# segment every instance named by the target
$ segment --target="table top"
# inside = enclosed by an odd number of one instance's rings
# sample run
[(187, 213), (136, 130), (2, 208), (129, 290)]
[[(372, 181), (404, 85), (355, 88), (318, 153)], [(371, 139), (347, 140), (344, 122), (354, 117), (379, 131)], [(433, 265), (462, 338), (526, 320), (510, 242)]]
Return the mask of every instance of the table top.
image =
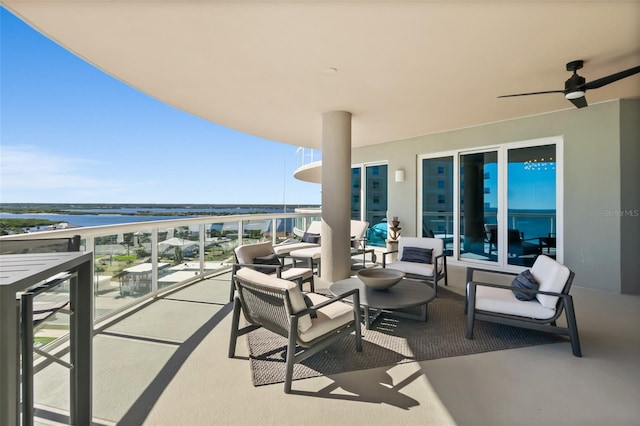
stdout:
[(397, 284), (386, 290), (375, 290), (364, 285), (360, 279), (355, 277), (339, 281), (330, 286), (331, 294), (338, 295), (358, 287), (360, 298), (360, 304), (371, 308), (388, 309), (399, 309), (422, 305), (432, 301), (435, 297), (435, 293), (432, 287), (421, 281), (409, 279), (403, 279)]
[(58, 252), (54, 253), (18, 254), (0, 255), (0, 288), (3, 290), (20, 291), (25, 289), (41, 280), (46, 279), (58, 273), (67, 271), (92, 260), (93, 254), (81, 252)]

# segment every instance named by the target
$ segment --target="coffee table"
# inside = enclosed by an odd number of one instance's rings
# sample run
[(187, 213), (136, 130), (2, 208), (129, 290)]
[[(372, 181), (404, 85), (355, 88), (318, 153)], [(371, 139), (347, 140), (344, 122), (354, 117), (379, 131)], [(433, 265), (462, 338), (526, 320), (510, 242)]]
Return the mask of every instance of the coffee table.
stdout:
[[(409, 279), (404, 279), (387, 290), (375, 290), (366, 286), (360, 279), (356, 277), (338, 281), (330, 286), (329, 290), (334, 295), (339, 295), (356, 288), (359, 289), (360, 304), (364, 308), (365, 312), (364, 316), (366, 329), (370, 329), (372, 324), (384, 313), (399, 317), (427, 321), (427, 307), (428, 303), (435, 299), (435, 293), (432, 287), (421, 281)], [(418, 315), (402, 312), (396, 312), (396, 310), (418, 306), (422, 307), (421, 311)], [(352, 300), (352, 296), (345, 300)], [(370, 311), (374, 311), (372, 317)]]

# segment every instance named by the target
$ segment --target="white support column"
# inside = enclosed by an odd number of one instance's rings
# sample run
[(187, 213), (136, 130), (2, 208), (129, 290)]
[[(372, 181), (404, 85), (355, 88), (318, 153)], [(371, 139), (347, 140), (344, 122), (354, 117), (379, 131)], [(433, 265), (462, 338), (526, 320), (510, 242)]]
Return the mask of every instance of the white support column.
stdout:
[(322, 171), (322, 208), (321, 277), (330, 282), (335, 282), (349, 277), (351, 265), (350, 248), (350, 215), (351, 207), (350, 203), (351, 159), (351, 113), (343, 111), (333, 111), (323, 114), (322, 139), (323, 166)]

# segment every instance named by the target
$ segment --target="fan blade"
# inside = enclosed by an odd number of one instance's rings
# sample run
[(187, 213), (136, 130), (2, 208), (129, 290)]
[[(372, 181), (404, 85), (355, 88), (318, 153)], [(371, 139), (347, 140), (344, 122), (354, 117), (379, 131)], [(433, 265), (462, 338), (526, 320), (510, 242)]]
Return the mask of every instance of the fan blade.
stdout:
[(574, 99), (568, 99), (578, 108), (583, 108), (588, 106), (586, 99), (586, 97), (582, 96), (582, 97)]
[(538, 92), (524, 93), (518, 94), (506, 95), (498, 96), (498, 98), (513, 97), (521, 96), (536, 95), (540, 94), (557, 93), (564, 93), (564, 90), (554, 90), (552, 91), (544, 91)]
[(635, 74), (640, 73), (640, 66), (636, 66), (627, 70), (616, 73), (596, 80), (590, 82), (584, 85), (584, 89), (587, 90), (596, 89)]

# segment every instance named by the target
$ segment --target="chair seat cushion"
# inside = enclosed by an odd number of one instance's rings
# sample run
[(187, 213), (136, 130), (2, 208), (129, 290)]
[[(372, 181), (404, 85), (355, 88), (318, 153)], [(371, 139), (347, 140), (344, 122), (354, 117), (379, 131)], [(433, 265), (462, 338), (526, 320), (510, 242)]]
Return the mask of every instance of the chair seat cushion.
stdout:
[[(304, 331), (300, 331), (298, 335), (299, 339), (304, 342), (309, 342), (348, 324), (354, 320), (354, 315), (353, 306), (343, 302), (337, 301), (317, 310), (317, 318), (311, 318), (311, 327)], [(329, 299), (325, 296), (314, 293), (307, 293), (306, 296), (316, 305)]]
[(305, 280), (311, 278), (313, 274), (312, 270), (308, 268), (288, 268), (290, 269), (283, 270), (281, 274), (281, 278), (287, 280), (292, 280), (301, 279)]
[(537, 319), (551, 319), (555, 314), (555, 309), (548, 308), (539, 303), (537, 299), (529, 301), (519, 301), (509, 287), (499, 288), (478, 285), (476, 288), (476, 310), (479, 310)]
[(384, 265), (386, 269), (392, 269), (402, 271), (406, 273), (428, 277), (433, 277), (434, 273), (434, 265), (432, 264), (421, 263), (400, 261)]
[(306, 259), (310, 258), (316, 260), (321, 258), (321, 251), (322, 253), (321, 247), (318, 246), (296, 250), (289, 253), (290, 256), (296, 258), (302, 258)]
[(301, 242), (297, 243), (285, 244), (273, 246), (274, 252), (278, 255), (286, 255), (290, 254), (294, 250), (304, 249), (314, 247), (319, 247), (319, 244), (310, 243), (306, 243)]

